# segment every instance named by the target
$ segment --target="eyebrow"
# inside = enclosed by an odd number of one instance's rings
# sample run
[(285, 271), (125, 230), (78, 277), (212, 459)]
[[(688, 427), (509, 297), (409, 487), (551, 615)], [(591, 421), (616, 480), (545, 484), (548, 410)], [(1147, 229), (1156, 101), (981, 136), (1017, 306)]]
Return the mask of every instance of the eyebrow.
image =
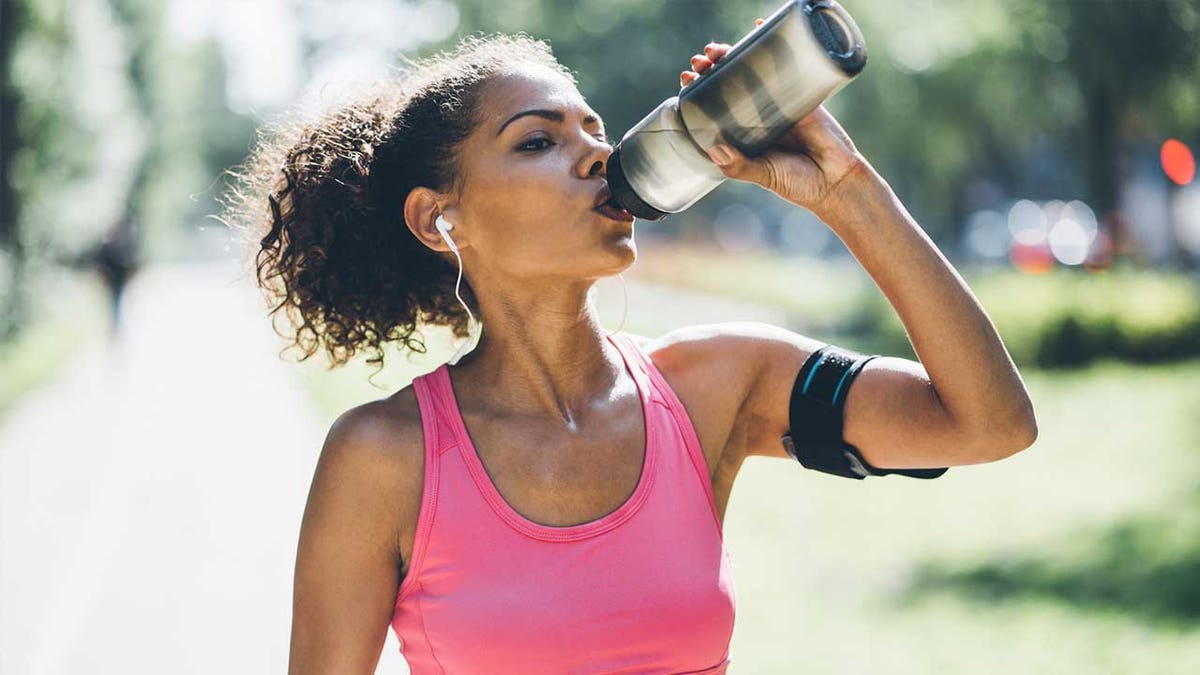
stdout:
[[(496, 134), (497, 138), (508, 125), (516, 120), (526, 116), (536, 116), (560, 123), (564, 121), (566, 117), (565, 113), (560, 110), (538, 109), (533, 109), (520, 112), (512, 116), (501, 125)], [(583, 118), (584, 125), (598, 123), (604, 128), (597, 116), (589, 114)]]

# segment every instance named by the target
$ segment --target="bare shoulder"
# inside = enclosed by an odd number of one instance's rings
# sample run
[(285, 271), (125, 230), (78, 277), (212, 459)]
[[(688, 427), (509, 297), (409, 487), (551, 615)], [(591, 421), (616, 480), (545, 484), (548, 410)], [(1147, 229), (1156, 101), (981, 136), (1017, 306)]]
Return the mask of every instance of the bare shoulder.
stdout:
[(340, 415), (329, 430), (320, 458), (322, 463), (346, 465), (347, 469), (384, 469), (393, 470), (410, 468), (423, 462), (423, 435), (419, 410), (413, 390), (410, 385), (384, 399), (363, 404), (353, 408)]
[(411, 546), (411, 538), (405, 535), (414, 532), (422, 495), (424, 467), (424, 437), (419, 409), (414, 390), (409, 385), (388, 397), (352, 408), (338, 417), (329, 431), (318, 462), (310, 500), (321, 499), (320, 491), (334, 490), (354, 497), (360, 514), (375, 521), (378, 535), (387, 537), (396, 554), (407, 553)]

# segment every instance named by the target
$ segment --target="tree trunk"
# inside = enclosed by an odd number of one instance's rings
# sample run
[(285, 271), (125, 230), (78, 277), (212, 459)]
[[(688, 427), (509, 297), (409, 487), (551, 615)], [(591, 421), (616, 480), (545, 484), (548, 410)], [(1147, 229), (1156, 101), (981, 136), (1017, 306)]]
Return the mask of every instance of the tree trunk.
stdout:
[(23, 317), (22, 284), (24, 273), (24, 253), (18, 224), (19, 210), (16, 192), (12, 184), (10, 172), (17, 150), (17, 119), (19, 103), (12, 77), (12, 58), (23, 7), (21, 0), (0, 0), (0, 253), (8, 258), (9, 265), (0, 266), (10, 278), (0, 281), (0, 342), (5, 341), (14, 334)]

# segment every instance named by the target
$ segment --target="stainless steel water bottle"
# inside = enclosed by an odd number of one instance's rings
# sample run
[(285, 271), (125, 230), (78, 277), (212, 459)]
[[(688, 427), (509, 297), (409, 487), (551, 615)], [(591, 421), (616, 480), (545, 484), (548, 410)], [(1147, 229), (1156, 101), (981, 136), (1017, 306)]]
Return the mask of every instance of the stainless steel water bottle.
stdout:
[(852, 80), (866, 65), (866, 50), (862, 35), (850, 15), (835, 0), (791, 0), (731, 47), (725, 57), (676, 95), (666, 100), (625, 134), (608, 161), (607, 178), (614, 203), (641, 219), (658, 220), (671, 213), (682, 212), (726, 179), (705, 151), (718, 143), (730, 144), (748, 156), (756, 156), (784, 132)]

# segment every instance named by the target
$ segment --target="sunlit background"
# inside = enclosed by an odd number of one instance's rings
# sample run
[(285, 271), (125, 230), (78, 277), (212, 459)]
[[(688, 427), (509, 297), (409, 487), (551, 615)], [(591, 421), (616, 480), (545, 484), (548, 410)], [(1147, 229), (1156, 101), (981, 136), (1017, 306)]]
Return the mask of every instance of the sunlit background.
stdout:
[[(0, 673), (285, 672), (295, 543), (306, 494), (325, 429), (346, 408), (387, 394), (446, 359), (456, 346), (435, 329), (425, 357), (395, 356), (378, 376), (362, 362), (330, 373), (322, 363), (290, 361), (241, 265), (244, 251), (216, 217), (227, 170), (245, 158), (258, 127), (293, 104), (318, 109), (415, 57), (446, 49), (468, 32), (523, 31), (548, 41), (613, 134), (621, 134), (677, 88), (689, 57), (709, 41), (734, 42), (780, 3), (628, 0), (345, 0), (0, 0)], [(1041, 434), (1032, 449), (997, 464), (954, 468), (934, 482), (894, 476), (850, 482), (775, 459), (752, 458), (739, 475), (724, 524), (739, 596), (731, 673), (1200, 673), (1200, 179), (1200, 4), (1195, 0), (844, 0), (866, 36), (870, 64), (828, 106), (971, 286), (1000, 331), (1034, 398)], [(627, 331), (653, 336), (691, 322), (760, 319), (859, 351), (916, 358), (893, 309), (837, 237), (816, 218), (752, 185), (727, 182), (685, 213), (638, 226), (640, 260), (629, 274)], [(595, 292), (605, 324), (615, 329), (624, 312), (621, 286), (605, 279)], [(378, 672), (406, 673), (397, 641), (389, 634)]]

